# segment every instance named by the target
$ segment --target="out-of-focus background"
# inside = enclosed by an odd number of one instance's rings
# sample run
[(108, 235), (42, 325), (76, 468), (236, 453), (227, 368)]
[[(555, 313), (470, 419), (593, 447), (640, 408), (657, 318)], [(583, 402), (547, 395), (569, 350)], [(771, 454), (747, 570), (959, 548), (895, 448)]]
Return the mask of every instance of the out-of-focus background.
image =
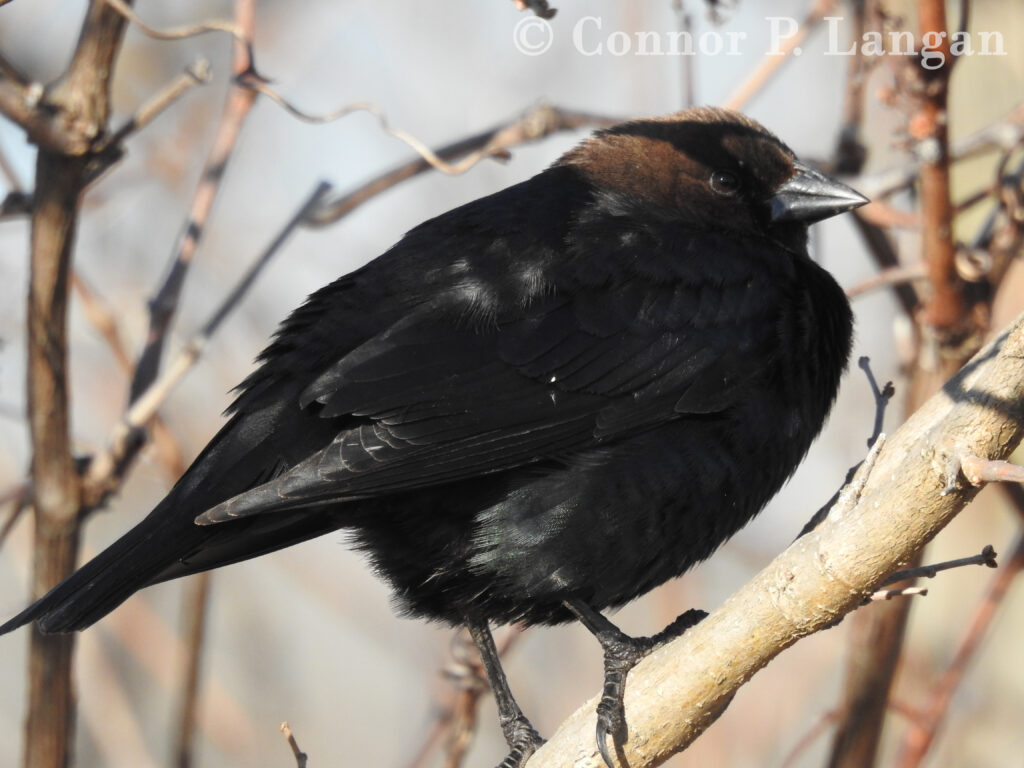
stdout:
[[(834, 155), (847, 89), (852, 3), (799, 1), (715, 3), (721, 18), (712, 21), (706, 2), (559, 0), (549, 28), (516, 26), (536, 17), (507, 0), (451, 0), (445, 3), (259, 0), (255, 28), (256, 64), (275, 90), (310, 113), (325, 113), (351, 102), (372, 102), (398, 127), (432, 148), (510, 120), (543, 100), (565, 108), (614, 117), (657, 115), (695, 103), (725, 104), (770, 57), (773, 30), (787, 34), (820, 6), (838, 19), (817, 25), (742, 106), (805, 158), (825, 161)], [(452, 663), (453, 630), (395, 617), (387, 590), (337, 533), (213, 574), (205, 645), (194, 766), (288, 766), (294, 761), (277, 726), (286, 719), (315, 766), (412, 766), (456, 690), (443, 670)], [(130, 25), (112, 82), (115, 126), (199, 55), (212, 63), (213, 82), (192, 90), (127, 144), (128, 156), (86, 193), (74, 257), (75, 273), (116, 312), (117, 328), (133, 358), (145, 343), (149, 299), (169, 266), (230, 84), (231, 38), (213, 33), (178, 41), (155, 41)], [(312, 290), (380, 254), (419, 221), (538, 173), (588, 132), (581, 129), (512, 149), (509, 161), (483, 160), (462, 176), (428, 171), (372, 199), (333, 226), (296, 231), (159, 412), (188, 462), (223, 423), (220, 414), (278, 322)], [(170, 355), (193, 334), (321, 179), (343, 193), (416, 155), (365, 112), (322, 125), (307, 124), (261, 97), (244, 126), (186, 283), (170, 342)], [(143, 768), (171, 765), (180, 675), (182, 582), (150, 588), (81, 636), (75, 671), (80, 709), (74, 765)], [(875, 404), (864, 374), (853, 365), (828, 427), (797, 474), (760, 517), (706, 564), (618, 612), (615, 620), (629, 633), (649, 635), (688, 607), (714, 608), (789, 543), (865, 453)], [(673, 766), (782, 766), (805, 739), (791, 765), (824, 764), (850, 642), (850, 620), (789, 649), (741, 691), (726, 713)], [(1024, 667), (1019, 663), (1024, 593), (1015, 585), (957, 691), (927, 766), (1020, 765), (1024, 747)], [(909, 727), (906, 711), (930, 706), (933, 687), (949, 665), (993, 572), (977, 567), (943, 575), (914, 609), (879, 764), (893, 765)], [(546, 734), (601, 686), (600, 649), (584, 629), (572, 626), (528, 631), (509, 649), (505, 664), (520, 705)], [(949, 119), (953, 142), (1019, 111), (1024, 93), (1024, 3), (977, 0), (970, 4), (970, 32), (1000, 32), (1003, 55), (962, 57), (952, 75)], [(27, 278), (28, 219), (0, 219), (0, 493), (24, 481), (30, 458), (26, 425), (24, 300)], [(72, 438), (81, 455), (102, 449), (125, 406), (129, 381), (76, 297), (70, 311)], [(46, 84), (64, 71), (86, 4), (64, 0), (16, 0), (0, 8), (0, 52), (35, 81)], [(890, 290), (878, 290), (857, 299), (855, 356), (868, 355), (875, 375), (898, 386), (886, 426), (894, 429), (902, 418), (909, 322)], [(868, 151), (864, 175), (907, 164), (910, 158), (896, 66), (884, 61), (867, 73), (861, 139)], [(150, 510), (174, 481), (164, 460), (147, 448), (118, 495), (86, 527), (83, 559), (103, 547)], [(927, 560), (970, 555), (989, 543), (1006, 550), (1022, 522), (989, 490), (932, 545)], [(27, 632), (0, 638), (0, 767), (20, 763)], [(849, 218), (816, 226), (812, 250), (846, 288), (879, 272)], [(32, 542), (27, 514), (0, 548), (0, 617), (23, 607)], [(148, 25), (162, 29), (233, 15), (230, 2), (185, 0), (174, 3), (139, 2), (135, 10)], [(491, 699), (484, 698), (466, 766), (491, 765), (506, 753)], [(32, 188), (34, 151), (17, 127), (0, 119), (0, 150), (25, 188)], [(954, 201), (988, 185), (1001, 154), (996, 150), (954, 167)], [(636, 33), (666, 36), (681, 29), (686, 15), (699, 56), (643, 55)], [(995, 329), (1021, 310), (1020, 281), (996, 306)], [(983, 205), (957, 220), (956, 237), (969, 240), (988, 210)], [(900, 255), (919, 260), (919, 238), (911, 228), (894, 236)], [(914, 2), (881, 4), (914, 30)], [(550, 29), (551, 49), (537, 56), (520, 49), (544, 43)], [(913, 193), (903, 192), (892, 205), (912, 210)], [(948, 3), (952, 27), (962, 4)], [(0, 198), (14, 185), (0, 175)]]

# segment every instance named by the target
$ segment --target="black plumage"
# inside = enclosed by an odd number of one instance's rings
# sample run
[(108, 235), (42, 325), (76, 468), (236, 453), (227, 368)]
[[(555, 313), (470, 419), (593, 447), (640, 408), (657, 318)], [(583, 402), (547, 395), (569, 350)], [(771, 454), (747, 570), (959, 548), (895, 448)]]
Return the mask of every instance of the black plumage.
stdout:
[[(345, 527), (411, 614), (469, 626), (484, 647), (487, 622), (553, 623), (583, 617), (609, 651), (596, 611), (621, 605), (704, 559), (757, 513), (793, 472), (824, 423), (850, 352), (852, 315), (840, 287), (806, 253), (807, 224), (866, 202), (858, 194), (798, 163), (789, 149), (753, 120), (725, 110), (694, 109), (664, 118), (630, 122), (596, 134), (540, 175), (419, 225), (382, 256), (320, 290), (286, 320), (241, 389), (228, 421), (162, 502), (130, 532), (0, 629), (0, 634), (33, 620), (46, 632), (76, 631), (94, 622), (143, 586), (265, 553)], [(539, 741), (511, 700), (494, 657), (488, 662), (512, 751), (509, 764), (526, 759)], [(622, 737), (621, 711), (599, 724), (599, 732)]]

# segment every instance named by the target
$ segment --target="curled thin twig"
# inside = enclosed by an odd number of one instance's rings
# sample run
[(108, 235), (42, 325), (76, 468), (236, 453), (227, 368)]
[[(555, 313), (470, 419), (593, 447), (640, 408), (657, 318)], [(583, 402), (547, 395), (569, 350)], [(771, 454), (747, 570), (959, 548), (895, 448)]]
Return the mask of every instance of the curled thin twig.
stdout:
[(181, 26), (163, 30), (159, 30), (146, 24), (130, 7), (121, 0), (102, 0), (137, 27), (144, 35), (157, 40), (180, 40), (211, 32), (223, 32), (231, 35), (236, 41), (245, 46), (251, 61), (253, 52), (251, 35), (239, 24), (234, 21), (216, 19), (197, 24)]

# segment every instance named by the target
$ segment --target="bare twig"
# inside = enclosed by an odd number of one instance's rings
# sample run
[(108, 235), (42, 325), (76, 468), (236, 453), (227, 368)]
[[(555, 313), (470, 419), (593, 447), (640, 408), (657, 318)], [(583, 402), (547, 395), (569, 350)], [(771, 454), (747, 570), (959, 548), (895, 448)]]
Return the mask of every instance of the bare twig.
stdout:
[[(120, 370), (126, 379), (130, 379), (132, 371), (132, 362), (124, 345), (115, 314), (111, 307), (87, 285), (81, 275), (76, 272), (72, 277), (72, 284), (86, 317), (104, 340), (111, 351)], [(184, 469), (184, 460), (181, 447), (173, 434), (158, 413), (152, 420), (150, 432), (157, 456), (164, 467), (167, 477), (172, 481), (180, 477)]]
[[(881, 271), (902, 266), (898, 255), (891, 241), (883, 229), (875, 224), (868, 221), (854, 212), (852, 221), (872, 259)], [(894, 294), (906, 314), (911, 317), (915, 314), (919, 301), (917, 293), (911, 283), (897, 283), (891, 286)]]
[(376, 118), (382, 131), (404, 142), (418, 154), (424, 161), (436, 170), (451, 175), (461, 175), (485, 158), (494, 155), (502, 156), (501, 148), (487, 145), (465, 157), (455, 164), (447, 162), (424, 143), (408, 132), (391, 126), (382, 110), (372, 103), (364, 102), (349, 104), (324, 114), (312, 114), (299, 109), (260, 79), (250, 75), (240, 80), (248, 87), (272, 100), (293, 116), (303, 121), (316, 124), (322, 124), (334, 121), (357, 112), (364, 112), (370, 114)]
[(281, 732), (283, 733), (291, 749), (296, 762), (297, 768), (306, 768), (308, 760), (307, 754), (301, 751), (290, 727), (287, 722), (283, 722), (280, 727)]
[(861, 356), (858, 360), (858, 365), (864, 372), (870, 386), (875, 403), (875, 415), (872, 433), (867, 442), (867, 447), (872, 448), (877, 440), (882, 436), (885, 415), (888, 405), (895, 393), (895, 388), (892, 381), (888, 381), (880, 388), (870, 366), (870, 359), (866, 356)]
[(790, 58), (792, 53), (803, 44), (810, 33), (826, 16), (834, 11), (838, 0), (815, 0), (814, 4), (793, 35), (781, 41), (779, 49), (770, 53), (747, 79), (725, 102), (724, 107), (738, 110), (743, 108), (771, 79)]
[(0, 146), (0, 171), (7, 180), (11, 192), (23, 194), (25, 189), (24, 185), (4, 151), (2, 146)]
[[(480, 157), (499, 155), (518, 145), (541, 139), (556, 132), (591, 126), (604, 127), (618, 122), (617, 118), (568, 110), (548, 104), (540, 104), (513, 121), (441, 147), (434, 154), (446, 162), (471, 154)], [(318, 209), (312, 212), (308, 223), (317, 227), (334, 223), (368, 200), (403, 181), (434, 167), (422, 155), (364, 184), (341, 197), (325, 201)]]
[(113, 132), (108, 142), (109, 145), (117, 145), (129, 136), (143, 129), (162, 112), (174, 103), (195, 86), (209, 84), (211, 77), (210, 62), (202, 57), (186, 67), (185, 71), (139, 108), (133, 116)]
[(911, 727), (905, 738), (900, 756), (896, 763), (899, 768), (916, 768), (921, 765), (944, 722), (954, 694), (965, 674), (967, 667), (990, 628), (1011, 584), (1024, 568), (1024, 535), (1018, 539), (1010, 559), (993, 577), (985, 596), (976, 611), (953, 660), (940, 680), (928, 697), (929, 705), (925, 711), (911, 721)]
[(920, 216), (916, 213), (902, 210), (894, 207), (883, 201), (873, 201), (858, 210), (858, 217), (864, 221), (883, 228), (892, 229), (899, 229), (916, 230), (920, 228), (921, 224)]
[(158, 378), (134, 400), (120, 422), (115, 426), (106, 449), (93, 457), (83, 478), (83, 502), (87, 508), (94, 508), (118, 485), (126, 463), (140, 448), (133, 436), (147, 424), (172, 390), (200, 357), (208, 341), (223, 321), (240, 302), (259, 274), (298, 225), (304, 221), (307, 215), (330, 187), (322, 183), (281, 231), (206, 322), (199, 333), (188, 342)]
[(941, 571), (968, 566), (979, 565), (991, 568), (997, 568), (997, 554), (991, 545), (987, 545), (980, 554), (947, 561), (927, 566), (919, 566), (914, 568), (897, 571), (890, 575), (882, 584), (883, 586), (914, 578), (933, 578)]
[[(182, 236), (165, 282), (150, 303), (150, 326), (146, 345), (139, 359), (130, 389), (129, 399), (133, 404), (156, 378), (165, 339), (179, 301), (186, 274), (194, 256), (244, 121), (253, 105), (256, 94), (246, 88), (238, 86), (232, 88), (225, 102), (220, 121), (197, 187)], [(252, 0), (236, 0), (234, 26), (250, 37), (254, 23), (254, 9)], [(236, 75), (247, 72), (251, 64), (250, 51), (245, 45), (235, 45), (233, 68)]]
[[(155, 410), (170, 391), (170, 386), (159, 389), (160, 395), (154, 398), (154, 384), (157, 378), (164, 342), (179, 300), (185, 276), (217, 193), (226, 166), (237, 140), (241, 125), (252, 106), (254, 95), (249, 89), (237, 87), (230, 92), (191, 207), (189, 218), (167, 278), (151, 304), (150, 328), (146, 346), (135, 369), (130, 389), (128, 413), (116, 427), (110, 446), (92, 459), (85, 473), (82, 500), (85, 510), (96, 508), (117, 487), (146, 440), (142, 427), (155, 415)], [(252, 30), (255, 12), (253, 0), (236, 0), (235, 14), (238, 30)], [(233, 65), (236, 72), (246, 71), (250, 64), (247, 46), (237, 45)], [(185, 373), (199, 356), (199, 344), (188, 350), (188, 363), (179, 359), (173, 382)], [(98, 0), (114, 4), (122, 18), (129, 17), (119, 0)], [(139, 406), (144, 393), (149, 398)]]
[(831, 514), (841, 515), (856, 504), (861, 490), (866, 482), (885, 440), (885, 436), (882, 431), (886, 409), (895, 391), (891, 380), (880, 389), (870, 367), (869, 357), (863, 356), (858, 359), (858, 366), (865, 372), (875, 403), (875, 411), (872, 431), (867, 441), (868, 453), (864, 460), (853, 466), (848, 470), (843, 484), (829, 500), (815, 512), (799, 533), (798, 538), (807, 534), (816, 528)]
[(28, 78), (0, 53), (0, 80), (6, 80), (14, 85), (23, 87), (28, 84)]
[(9, 515), (0, 528), (0, 548), (4, 544), (22, 514), (26, 510), (30, 491), (28, 484), (22, 483), (0, 495), (0, 505), (11, 504)]
[(114, 313), (107, 303), (103, 300), (90, 288), (81, 275), (76, 272), (72, 274), (72, 286), (80, 302), (86, 318), (104, 340), (111, 351), (121, 371), (125, 373), (130, 373), (131, 363), (118, 329)]
[(828, 728), (838, 717), (838, 711), (830, 710), (822, 714), (794, 746), (782, 761), (780, 768), (792, 768), (803, 754)]
[(1024, 467), (1006, 461), (990, 460), (968, 454), (959, 457), (961, 471), (970, 483), (976, 486), (991, 482), (1005, 482), (1024, 483)]
[(846, 290), (847, 297), (851, 299), (872, 292), (881, 288), (890, 287), (927, 279), (928, 275), (924, 263), (901, 267), (893, 267), (883, 270), (876, 275), (857, 284)]
[(867, 598), (866, 602), (873, 601), (881, 601), (890, 600), (894, 598), (901, 597), (926, 596), (929, 589), (920, 587), (903, 587), (903, 588), (880, 590), (873, 593)]

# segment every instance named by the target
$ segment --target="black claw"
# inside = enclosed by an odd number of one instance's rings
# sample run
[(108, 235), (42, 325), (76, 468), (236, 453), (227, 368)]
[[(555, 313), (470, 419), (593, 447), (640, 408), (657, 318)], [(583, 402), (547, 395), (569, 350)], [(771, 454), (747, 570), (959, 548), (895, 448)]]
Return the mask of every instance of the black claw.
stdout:
[(650, 638), (629, 638), (624, 636), (605, 647), (605, 674), (602, 698), (597, 708), (597, 746), (607, 767), (616, 768), (608, 748), (609, 735), (617, 752), (627, 739), (628, 731), (625, 715), (624, 704), (625, 681), (630, 669), (652, 650), (654, 646)]
[(597, 746), (604, 762), (607, 768), (615, 768), (607, 744), (607, 737), (609, 733), (604, 727), (599, 713), (597, 728)]
[(690, 610), (681, 615), (658, 634), (649, 637), (631, 638), (620, 633), (615, 636), (605, 636), (602, 642), (605, 652), (605, 674), (602, 698), (597, 708), (597, 719), (596, 736), (598, 749), (607, 768), (616, 768), (608, 747), (609, 735), (616, 752), (620, 751), (628, 736), (628, 730), (624, 706), (625, 682), (629, 671), (641, 660), (658, 647), (674, 639), (703, 619), (708, 614), (698, 610)]

